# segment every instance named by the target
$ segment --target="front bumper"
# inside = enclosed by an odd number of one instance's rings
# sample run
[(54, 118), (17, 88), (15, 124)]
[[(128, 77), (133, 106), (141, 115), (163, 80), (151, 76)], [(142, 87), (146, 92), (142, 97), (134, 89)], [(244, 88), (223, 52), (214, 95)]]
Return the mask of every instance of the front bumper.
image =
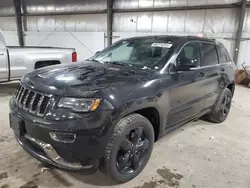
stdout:
[[(13, 116), (23, 122), (23, 134), (17, 134), (16, 138), (19, 144), (32, 156), (42, 162), (48, 163), (65, 170), (80, 170), (83, 172), (90, 173), (94, 172), (98, 169), (100, 162), (103, 157), (106, 146), (109, 140), (111, 131), (110, 126), (111, 125), (109, 111), (97, 112), (100, 113), (91, 117), (91, 115), (86, 118), (67, 121), (58, 121), (48, 120), (28, 114), (15, 107), (11, 100), (10, 105), (10, 116)], [(77, 136), (73, 143), (65, 143), (54, 140), (50, 137), (50, 132), (65, 133), (71, 133)], [(96, 123), (94, 128), (88, 127), (94, 123)], [(99, 119), (95, 118), (99, 115)]]
[[(66, 161), (60, 156), (59, 155), (51, 145), (42, 141), (38, 140), (27, 135), (24, 135), (25, 138), (21, 138), (16, 136), (16, 138), (18, 142), (29, 154), (42, 162), (48, 163), (52, 165), (63, 169), (72, 170), (77, 170), (88, 169), (93, 170), (99, 166), (91, 165), (86, 165), (84, 166), (79, 163), (75, 162), (68, 162)], [(34, 144), (39, 148), (41, 149), (40, 153), (39, 150), (35, 149), (35, 147), (28, 143), (30, 142), (26, 141), (28, 140)], [(26, 138), (27, 140), (24, 139)]]

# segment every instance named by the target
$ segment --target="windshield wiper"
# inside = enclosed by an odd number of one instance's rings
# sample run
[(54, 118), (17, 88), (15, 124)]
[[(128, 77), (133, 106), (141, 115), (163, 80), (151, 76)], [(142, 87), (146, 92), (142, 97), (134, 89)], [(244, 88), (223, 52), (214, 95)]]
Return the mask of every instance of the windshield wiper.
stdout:
[(151, 70), (151, 68), (146, 66), (147, 65), (135, 64), (126, 62), (116, 61), (106, 61), (108, 62), (103, 62), (105, 63), (118, 65), (123, 66), (135, 67), (140, 69), (147, 70)]
[(113, 61), (106, 61), (103, 63), (112, 64), (119, 65), (122, 66), (126, 66), (130, 64), (124, 62), (123, 64), (123, 62)]

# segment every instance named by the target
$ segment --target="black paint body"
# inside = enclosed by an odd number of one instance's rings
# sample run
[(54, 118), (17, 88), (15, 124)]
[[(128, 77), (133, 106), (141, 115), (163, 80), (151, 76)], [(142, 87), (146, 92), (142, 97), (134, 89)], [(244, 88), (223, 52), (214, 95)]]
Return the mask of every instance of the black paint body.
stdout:
[[(186, 43), (192, 41), (198, 42), (203, 41), (218, 45), (215, 41), (193, 37), (176, 37), (175, 46), (172, 56), (163, 66), (158, 69), (141, 69), (133, 67), (105, 64), (88, 61), (81, 63), (50, 67), (37, 70), (24, 76), (21, 82), (28, 87), (31, 83), (33, 85), (32, 90), (53, 95), (53, 104), (50, 104), (48, 111), (44, 117), (40, 118), (25, 112), (17, 106), (12, 98), (10, 102), (11, 113), (17, 116), (25, 122), (25, 127), (28, 135), (51, 144), (65, 160), (72, 161), (79, 161), (84, 165), (94, 165), (94, 170), (98, 168), (99, 163), (103, 156), (105, 148), (107, 144), (115, 126), (122, 117), (142, 109), (153, 108), (158, 112), (159, 120), (158, 135), (155, 135), (159, 138), (168, 132), (185, 123), (201, 116), (216, 108), (216, 102), (220, 96), (221, 91), (225, 88), (234, 83), (234, 75), (235, 67), (232, 61), (227, 63), (204, 67), (200, 67), (193, 70), (176, 72), (171, 70), (171, 64), (175, 62), (175, 57)], [(100, 105), (96, 111), (87, 113), (74, 113), (68, 109), (58, 108), (57, 104), (62, 96), (85, 98), (101, 98), (102, 100)], [(48, 133), (49, 131), (64, 132), (71, 132), (77, 135), (75, 143), (60, 143), (51, 139)], [(62, 115), (71, 113), (75, 118), (72, 120), (63, 119)], [(61, 76), (66, 79), (57, 79)], [(56, 116), (52, 116), (48, 114), (56, 114)], [(25, 138), (20, 138), (24, 142)], [(33, 153), (31, 149), (29, 153)]]

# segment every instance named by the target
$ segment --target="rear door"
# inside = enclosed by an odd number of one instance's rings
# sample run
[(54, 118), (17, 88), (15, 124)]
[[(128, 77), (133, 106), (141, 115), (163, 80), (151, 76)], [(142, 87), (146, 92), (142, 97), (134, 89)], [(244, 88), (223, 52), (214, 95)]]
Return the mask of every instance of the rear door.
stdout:
[(4, 81), (8, 80), (8, 76), (9, 72), (8, 65), (7, 50), (4, 39), (1, 33), (0, 34), (0, 81)]
[(188, 42), (182, 49), (176, 59), (177, 66), (183, 62), (189, 62), (193, 63), (194, 67), (192, 70), (186, 71), (180, 71), (171, 75), (172, 82), (173, 84), (169, 90), (170, 94), (170, 110), (167, 117), (167, 127), (170, 127), (189, 119), (196, 115), (200, 113), (203, 107), (203, 99), (204, 93), (203, 89), (205, 74), (200, 68), (201, 57), (200, 55), (199, 42)]
[(213, 43), (203, 42), (202, 41), (201, 45), (202, 63), (201, 68), (205, 73), (204, 92), (204, 110), (209, 108), (210, 107), (215, 104), (217, 98), (220, 92), (219, 81), (220, 83), (221, 78), (219, 61), (218, 57), (218, 53), (216, 49), (216, 47)]

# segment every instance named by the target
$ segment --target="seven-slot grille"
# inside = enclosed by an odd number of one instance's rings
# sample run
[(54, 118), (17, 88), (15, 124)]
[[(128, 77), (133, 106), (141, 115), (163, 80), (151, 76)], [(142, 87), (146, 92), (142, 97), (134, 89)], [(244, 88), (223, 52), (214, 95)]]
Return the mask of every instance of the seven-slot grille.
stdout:
[(51, 98), (48, 96), (30, 90), (20, 84), (17, 89), (14, 96), (16, 102), (19, 107), (33, 114), (35, 114), (39, 116), (44, 116), (44, 115), (49, 104)]

